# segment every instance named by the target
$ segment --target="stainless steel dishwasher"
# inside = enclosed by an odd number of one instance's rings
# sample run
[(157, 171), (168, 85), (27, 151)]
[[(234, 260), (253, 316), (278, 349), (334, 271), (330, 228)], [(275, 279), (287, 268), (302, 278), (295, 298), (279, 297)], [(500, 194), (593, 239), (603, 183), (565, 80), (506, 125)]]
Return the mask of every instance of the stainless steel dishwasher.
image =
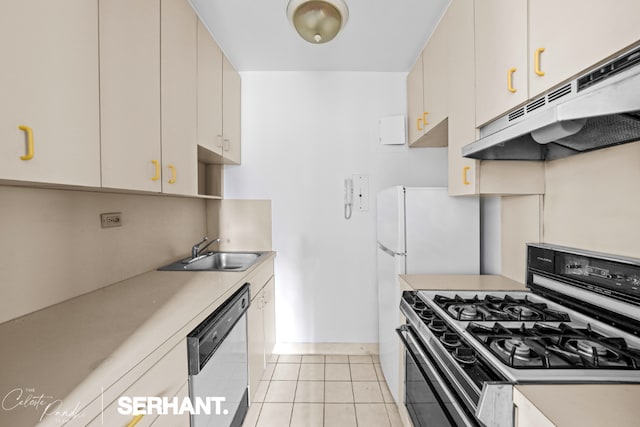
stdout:
[[(241, 427), (248, 408), (248, 366), (247, 343), (247, 317), (246, 312), (250, 304), (249, 283), (245, 284), (187, 336), (189, 367), (189, 391), (192, 404), (196, 410), (191, 415), (191, 427)], [(203, 405), (199, 411), (198, 405)]]

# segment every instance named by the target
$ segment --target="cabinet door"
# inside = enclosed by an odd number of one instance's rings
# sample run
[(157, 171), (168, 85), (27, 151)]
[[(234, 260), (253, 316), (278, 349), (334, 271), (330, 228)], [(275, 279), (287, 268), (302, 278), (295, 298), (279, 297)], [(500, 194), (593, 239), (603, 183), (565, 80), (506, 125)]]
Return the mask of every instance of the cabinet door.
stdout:
[(218, 46), (202, 23), (198, 20), (197, 47), (198, 45), (197, 62), (198, 66), (197, 75), (198, 144), (217, 154), (222, 155), (223, 136), (222, 115), (222, 68), (223, 54)]
[[(425, 133), (430, 132), (433, 128), (441, 123), (448, 115), (448, 108), (447, 83), (449, 79), (447, 59), (447, 41), (448, 35), (447, 20), (443, 18), (435, 30), (424, 50), (422, 57), (423, 61), (423, 96), (424, 112), (423, 125)], [(442, 142), (446, 143), (446, 139)]]
[[(637, 21), (640, 14), (640, 3), (636, 0), (618, 0), (614, 2), (603, 2), (571, 0), (556, 1), (550, 0), (536, 0), (529, 2), (529, 23), (530, 33), (529, 38), (530, 66), (530, 95), (534, 96), (594, 65), (598, 62), (640, 40), (640, 26)], [(545, 50), (540, 53), (540, 70), (544, 75), (537, 75), (534, 70), (536, 51), (541, 48)]]
[(249, 380), (249, 394), (251, 402), (263, 374), (266, 367), (264, 353), (265, 344), (264, 333), (263, 304), (263, 289), (252, 300), (247, 313), (248, 331), (248, 358)]
[(226, 163), (235, 164), (240, 164), (241, 158), (241, 81), (240, 76), (225, 57), (223, 57), (223, 151), (223, 155)]
[(424, 131), (423, 123), (424, 119), (423, 114), (424, 110), (423, 101), (424, 94), (423, 87), (423, 64), (422, 55), (421, 53), (416, 62), (410, 71), (407, 77), (407, 100), (408, 122), (408, 128), (409, 144), (412, 145), (423, 135)]
[(197, 17), (187, 0), (161, 0), (161, 115), (163, 171), (162, 176), (162, 191), (166, 193), (188, 195), (197, 195), (197, 38)]
[(155, 160), (159, 172), (161, 158), (160, 111), (160, 0), (111, 0), (100, 2), (99, 18), (100, 24), (100, 90), (102, 187), (161, 192), (161, 181), (156, 174)]
[[(170, 399), (182, 390), (188, 379), (187, 346), (185, 341), (183, 340), (147, 371), (121, 395), (129, 398), (138, 397), (157, 397)], [(126, 426), (137, 417), (130, 414), (122, 415), (119, 410), (121, 406), (117, 399), (105, 407), (102, 413), (86, 425), (94, 427), (106, 425), (111, 426)], [(150, 426), (158, 417), (157, 412), (142, 416), (136, 426)], [(181, 425), (182, 416), (170, 417), (178, 422), (172, 425)]]
[(265, 361), (270, 360), (276, 342), (275, 329), (275, 279), (272, 277), (266, 285), (263, 291), (264, 299), (263, 316), (264, 326)]
[[(2, 89), (0, 108), (0, 179), (100, 187), (100, 173), (98, 39), (98, 0), (24, 0), (0, 2), (0, 54), (3, 60), (0, 70), (0, 85)], [(33, 156), (29, 159), (28, 129), (20, 130), (18, 126), (26, 126), (33, 131)]]
[(527, 0), (475, 0), (476, 76), (476, 125), (480, 126), (504, 113), (527, 100), (528, 96), (527, 13)]
[(474, 10), (473, 3), (466, 0), (453, 0), (443, 20), (454, 30), (449, 32), (447, 51), (447, 58), (449, 70), (448, 88), (449, 92), (449, 103), (448, 150), (449, 172), (448, 186), (450, 195), (468, 195), (477, 193), (476, 176), (480, 162), (473, 159), (462, 157), (461, 150), (463, 146), (474, 141), (476, 137), (474, 92), (475, 88), (474, 81)]

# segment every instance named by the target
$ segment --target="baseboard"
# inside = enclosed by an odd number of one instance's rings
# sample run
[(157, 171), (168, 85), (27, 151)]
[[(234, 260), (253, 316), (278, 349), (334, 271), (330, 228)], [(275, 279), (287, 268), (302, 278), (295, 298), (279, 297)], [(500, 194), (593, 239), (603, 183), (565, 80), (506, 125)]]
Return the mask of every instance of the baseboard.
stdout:
[(273, 354), (323, 354), (338, 355), (342, 354), (359, 355), (375, 355), (379, 354), (379, 348), (378, 343), (277, 343), (274, 348)]

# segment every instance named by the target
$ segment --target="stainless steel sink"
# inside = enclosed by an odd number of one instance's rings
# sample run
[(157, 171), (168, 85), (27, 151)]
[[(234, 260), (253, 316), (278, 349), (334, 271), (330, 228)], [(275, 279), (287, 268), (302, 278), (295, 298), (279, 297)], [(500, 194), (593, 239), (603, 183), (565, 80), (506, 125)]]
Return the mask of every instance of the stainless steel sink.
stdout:
[(245, 271), (255, 263), (259, 258), (265, 254), (264, 252), (208, 252), (193, 259), (191, 258), (180, 260), (166, 266), (159, 268), (159, 270), (166, 271), (233, 271), (238, 272)]

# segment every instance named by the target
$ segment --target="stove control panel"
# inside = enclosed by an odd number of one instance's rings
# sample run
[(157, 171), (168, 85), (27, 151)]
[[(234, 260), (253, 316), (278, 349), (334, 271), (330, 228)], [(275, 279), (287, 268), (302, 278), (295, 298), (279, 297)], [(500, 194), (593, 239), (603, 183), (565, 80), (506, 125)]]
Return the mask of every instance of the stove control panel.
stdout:
[(541, 273), (555, 278), (568, 279), (571, 284), (597, 293), (606, 295), (617, 299), (640, 304), (640, 260), (621, 257), (617, 259), (609, 255), (576, 250), (572, 252), (568, 247), (567, 251), (545, 247), (528, 245), (528, 268), (530, 273)]

